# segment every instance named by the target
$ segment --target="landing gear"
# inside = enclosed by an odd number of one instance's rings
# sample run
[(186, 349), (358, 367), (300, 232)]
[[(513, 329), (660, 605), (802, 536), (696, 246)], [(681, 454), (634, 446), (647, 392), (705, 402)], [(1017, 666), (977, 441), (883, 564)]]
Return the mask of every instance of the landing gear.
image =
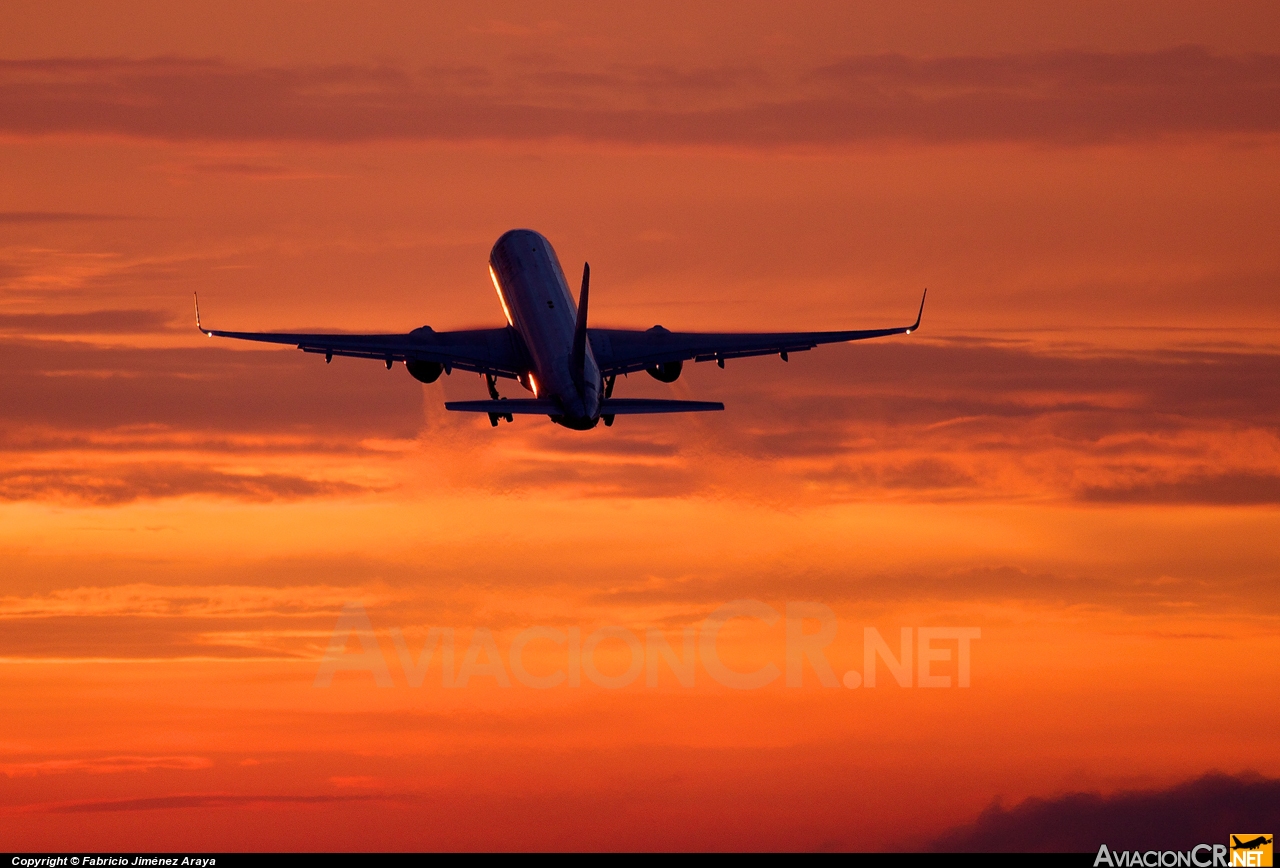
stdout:
[[(497, 377), (492, 374), (485, 374), (486, 382), (489, 396), (493, 400), (507, 400), (498, 393), (497, 385)], [(507, 413), (490, 412), (488, 415), (492, 427), (496, 427), (498, 423), (499, 419), (504, 419), (509, 423), (513, 422), (513, 414)]]
[[(608, 377), (605, 381), (604, 399), (607, 400), (612, 396), (616, 380), (616, 375)], [(604, 421), (606, 427), (611, 427), (614, 422), (615, 416), (612, 414), (606, 414), (601, 416), (602, 421)]]

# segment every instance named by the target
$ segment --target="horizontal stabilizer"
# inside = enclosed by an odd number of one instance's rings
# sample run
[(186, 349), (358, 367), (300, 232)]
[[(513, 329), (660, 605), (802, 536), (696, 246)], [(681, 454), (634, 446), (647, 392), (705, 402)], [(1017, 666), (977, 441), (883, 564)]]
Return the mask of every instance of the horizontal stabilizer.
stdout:
[(641, 399), (613, 398), (602, 402), (601, 415), (652, 414), (682, 412), (717, 411), (725, 410), (723, 403), (715, 402), (658, 399)]
[(562, 412), (553, 401), (540, 399), (500, 399), (492, 400), (454, 401), (445, 403), (445, 408), (451, 411), (512, 414), (558, 415)]
[[(636, 399), (616, 398), (602, 401), (600, 415), (629, 415), (708, 411), (721, 411), (725, 406), (718, 402), (653, 399)], [(527, 414), (557, 416), (563, 412), (554, 401), (542, 399), (500, 399), (446, 402), (445, 409), (452, 411), (506, 414)]]

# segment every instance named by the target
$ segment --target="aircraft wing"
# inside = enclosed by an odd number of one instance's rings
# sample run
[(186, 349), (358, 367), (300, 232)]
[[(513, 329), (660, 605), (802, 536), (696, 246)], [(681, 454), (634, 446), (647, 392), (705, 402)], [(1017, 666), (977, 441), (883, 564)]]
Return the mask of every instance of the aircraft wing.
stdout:
[(514, 378), (527, 368), (521, 343), (510, 327), (501, 328), (437, 332), (425, 326), (404, 334), (327, 334), (246, 332), (205, 329), (201, 325), (197, 302), (196, 314), (197, 328), (208, 336), (290, 345), (309, 353), (325, 354), (327, 361), (334, 355), (381, 360), (389, 367), (396, 361), (440, 362), (448, 370), (454, 369)]
[(645, 330), (589, 329), (593, 352), (603, 375), (607, 377), (642, 370), (649, 366), (672, 362), (695, 361), (715, 361), (722, 366), (725, 359), (778, 354), (785, 358), (788, 353), (809, 350), (821, 344), (847, 342), (900, 334), (908, 334), (920, 327), (924, 303), (923, 296), (917, 320), (910, 326), (879, 329), (812, 332), (745, 333), (708, 333), (672, 332), (658, 326)]

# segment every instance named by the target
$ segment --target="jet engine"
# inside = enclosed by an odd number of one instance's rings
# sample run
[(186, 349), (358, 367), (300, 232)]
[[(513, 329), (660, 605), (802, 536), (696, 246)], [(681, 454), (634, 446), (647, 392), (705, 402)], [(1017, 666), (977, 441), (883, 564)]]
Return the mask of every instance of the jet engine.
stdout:
[(429, 384), (434, 382), (440, 377), (444, 370), (443, 363), (410, 359), (405, 361), (406, 370), (418, 381)]
[(660, 381), (666, 383), (671, 383), (677, 380), (682, 372), (683, 361), (674, 361), (651, 365), (645, 368), (646, 372), (651, 376)]

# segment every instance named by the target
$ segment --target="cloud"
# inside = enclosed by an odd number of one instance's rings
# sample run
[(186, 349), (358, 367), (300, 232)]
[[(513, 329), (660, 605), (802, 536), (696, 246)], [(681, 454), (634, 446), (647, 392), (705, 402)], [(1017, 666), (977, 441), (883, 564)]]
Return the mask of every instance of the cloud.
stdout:
[(773, 81), (751, 67), (678, 68), (655, 65), (566, 68), (553, 57), (521, 56), (510, 69), (409, 71), (391, 66), (251, 67), (213, 59), (50, 59), (0, 62), (0, 131), (11, 135), (106, 134), (173, 140), (292, 140), (344, 142), (396, 139), (465, 141), (570, 139), (631, 144), (731, 146), (735, 147), (832, 146), (891, 139), (931, 142), (1008, 141), (1078, 144), (1179, 135), (1270, 134), (1280, 130), (1280, 56), (1270, 55), (1222, 56), (1194, 45), (1148, 52), (1061, 51), (979, 57), (912, 58), (899, 55), (855, 56), (819, 66), (793, 81)]
[(151, 464), (143, 467), (97, 467), (81, 469), (55, 468), (27, 468), (0, 472), (0, 500), (64, 500), (102, 506), (125, 504), (136, 500), (202, 495), (257, 502), (352, 495), (369, 491), (367, 487), (340, 480), (317, 480), (295, 475), (278, 473), (244, 474), (173, 464), (167, 466)]
[(112, 252), (90, 252), (41, 246), (37, 247), (12, 247), (0, 249), (0, 289), (10, 303), (25, 303), (41, 312), (46, 311), (51, 298), (79, 298), (88, 303), (99, 303), (104, 291), (125, 289), (127, 294), (136, 293), (140, 285), (162, 283), (169, 284), (160, 294), (170, 293), (172, 282), (181, 278), (194, 262), (207, 261), (209, 257), (198, 255), (150, 255), (130, 256)]
[(422, 388), (401, 369), (389, 374), (374, 365), (336, 363), (326, 366), (322, 359), (286, 349), (244, 351), (214, 347), (157, 349), (107, 348), (71, 341), (0, 340), (0, 408), (0, 431), (36, 426), (64, 432), (77, 431), (99, 433), (130, 426), (162, 426), (206, 434), (292, 429), (297, 433), (342, 432), (342, 437), (413, 437), (421, 423)]
[(919, 458), (900, 463), (888, 462), (868, 462), (856, 465), (838, 464), (825, 474), (813, 474), (810, 478), (819, 478), (864, 487), (934, 490), (969, 487), (977, 481), (971, 473), (953, 463), (932, 458)]
[(327, 644), (338, 612), (354, 599), (373, 610), (394, 605), (403, 615), (405, 595), (388, 590), (375, 581), (372, 585), (296, 585), (283, 587), (220, 585), (207, 586), (135, 584), (70, 588), (39, 595), (0, 597), (0, 657), (7, 659), (171, 660), (176, 658), (297, 660), (318, 658)]
[[(784, 365), (770, 358), (735, 362), (727, 372), (696, 364), (671, 388), (634, 376), (618, 386), (625, 396), (717, 397), (730, 409), (721, 414), (653, 419), (630, 417), (588, 433), (568, 433), (534, 417), (492, 431), (484, 419), (442, 412), (440, 386), (422, 387), (401, 371), (349, 359), (327, 364), (286, 349), (99, 347), (72, 340), (0, 341), (0, 447), (9, 457), (0, 477), (0, 499), (66, 501), (106, 505), (188, 495), (261, 501), (351, 496), (394, 487), (439, 487), (611, 497), (712, 495), (783, 503), (861, 500), (1036, 500), (1098, 504), (1266, 505), (1277, 502), (1280, 449), (1280, 355), (1257, 351), (1163, 350), (1120, 353), (1058, 352), (975, 340), (890, 342), (825, 348)], [(96, 315), (52, 323), (59, 328), (95, 328)], [(331, 459), (322, 475), (297, 462), (321, 454)]]
[(973, 823), (948, 831), (932, 841), (927, 849), (940, 852), (1063, 852), (1096, 853), (1102, 843), (1114, 850), (1186, 850), (1200, 843), (1227, 844), (1229, 834), (1251, 830), (1270, 830), (1280, 826), (1280, 780), (1249, 774), (1235, 776), (1213, 773), (1163, 790), (1123, 792), (1107, 796), (1097, 793), (1075, 793), (1049, 799), (1031, 798), (1007, 810), (997, 802), (985, 810)]
[[(607, 588), (588, 593), (587, 600), (606, 606), (632, 605), (671, 606), (676, 625), (692, 624), (725, 600), (738, 598), (777, 599), (780, 575), (785, 575), (787, 592), (794, 599), (808, 598), (859, 605), (927, 601), (964, 605), (979, 599), (988, 603), (1030, 604), (1034, 608), (1046, 607), (1058, 616), (1074, 607), (1093, 612), (1102, 609), (1118, 612), (1167, 616), (1174, 612), (1197, 618), (1212, 612), (1233, 612), (1254, 622), (1260, 600), (1272, 605), (1279, 595), (1270, 574), (1263, 572), (1208, 581), (1188, 566), (1187, 575), (1148, 577), (1098, 567), (1082, 574), (1068, 574), (1003, 565), (951, 569), (937, 568), (884, 570), (868, 563), (798, 569), (783, 563), (767, 563), (756, 569), (726, 571), (711, 567), (678, 574), (616, 572)], [(1179, 639), (1219, 639), (1216, 635), (1183, 632)], [(1271, 618), (1263, 616), (1263, 629), (1270, 630)]]
[(405, 794), (387, 793), (349, 794), (295, 795), (272, 795), (199, 794), (119, 799), (100, 799), (27, 806), (21, 809), (25, 812), (48, 813), (89, 813), (151, 811), (155, 810), (235, 808), (274, 805), (297, 806), (368, 802), (400, 802), (415, 801), (422, 797)]
[(230, 177), (264, 181), (314, 179), (339, 177), (332, 173), (306, 171), (279, 164), (244, 161), (223, 160), (225, 161), (207, 161), (165, 165), (165, 170), (176, 175), (186, 174)]
[[(0, 340), (0, 363), (7, 374), (0, 382), (0, 448), (7, 456), (0, 474), (0, 501), (43, 501), (112, 506), (138, 501), (191, 496), (259, 502), (355, 496), (392, 486), (374, 472), (330, 467), (322, 473), (300, 463), (310, 456), (375, 456), (384, 462), (396, 460), (386, 444), (415, 437), (422, 425), (422, 387), (401, 370), (398, 377), (368, 365), (330, 365), (297, 352), (241, 352), (210, 347), (195, 349), (137, 349), (93, 346), (76, 340)], [(159, 321), (154, 317), (75, 315), (47, 320), (55, 328), (85, 330)], [(15, 315), (19, 324), (47, 322), (38, 315)]]
[(110, 774), (126, 772), (143, 772), (161, 769), (168, 770), (200, 770), (213, 767), (213, 763), (209, 758), (194, 756), (108, 756), (101, 757), (53, 760), (0, 764), (0, 773), (8, 777), (32, 777), (67, 773)]
[(233, 618), (322, 614), (335, 615), (349, 600), (360, 599), (368, 606), (388, 604), (400, 598), (362, 586), (306, 585), (275, 588), (252, 585), (158, 585), (138, 583), (105, 587), (91, 586), (55, 590), (45, 595), (0, 597), (0, 619), (60, 616), (117, 616)]
[(27, 335), (134, 334), (154, 333), (170, 330), (170, 317), (166, 312), (154, 310), (100, 310), (76, 313), (0, 313), (0, 332)]
[(243, 625), (221, 619), (193, 617), (165, 619), (145, 616), (75, 615), (5, 620), (5, 631), (0, 637), (0, 658), (9, 661), (101, 661), (128, 662), (190, 660), (239, 660), (276, 661), (319, 660), (332, 629), (333, 617), (314, 614), (311, 619), (263, 617)]
[(72, 212), (50, 211), (2, 211), (0, 215), (0, 224), (74, 223), (79, 222), (113, 221), (133, 219), (124, 215)]
[(1082, 500), (1100, 503), (1120, 503), (1240, 505), (1280, 504), (1280, 474), (1260, 472), (1229, 472), (1225, 473), (1195, 473), (1171, 479), (1146, 482), (1138, 481), (1107, 486), (1085, 487), (1077, 494)]
[[(1006, 457), (1069, 452), (1107, 474), (1138, 472), (1165, 461), (1185, 474), (1201, 474), (1204, 464), (1216, 464), (1216, 473), (1245, 472), (1247, 468), (1221, 466), (1238, 436), (1239, 454), (1229, 455), (1233, 462), (1255, 462), (1250, 472), (1271, 468), (1280, 413), (1276, 409), (1280, 356), (1267, 353), (1178, 352), (1158, 351), (1104, 355), (1043, 352), (1026, 348), (963, 343), (902, 343), (832, 349), (800, 379), (777, 367), (759, 363), (748, 385), (739, 380), (717, 387), (738, 418), (718, 431), (730, 449), (780, 458), (902, 461), (894, 452), (924, 452), (944, 465), (957, 450), (973, 461), (1002, 460)], [(903, 483), (931, 475), (942, 481), (957, 481), (973, 470), (951, 464), (927, 474), (901, 473)], [(1078, 468), (1064, 468), (1081, 485)]]

